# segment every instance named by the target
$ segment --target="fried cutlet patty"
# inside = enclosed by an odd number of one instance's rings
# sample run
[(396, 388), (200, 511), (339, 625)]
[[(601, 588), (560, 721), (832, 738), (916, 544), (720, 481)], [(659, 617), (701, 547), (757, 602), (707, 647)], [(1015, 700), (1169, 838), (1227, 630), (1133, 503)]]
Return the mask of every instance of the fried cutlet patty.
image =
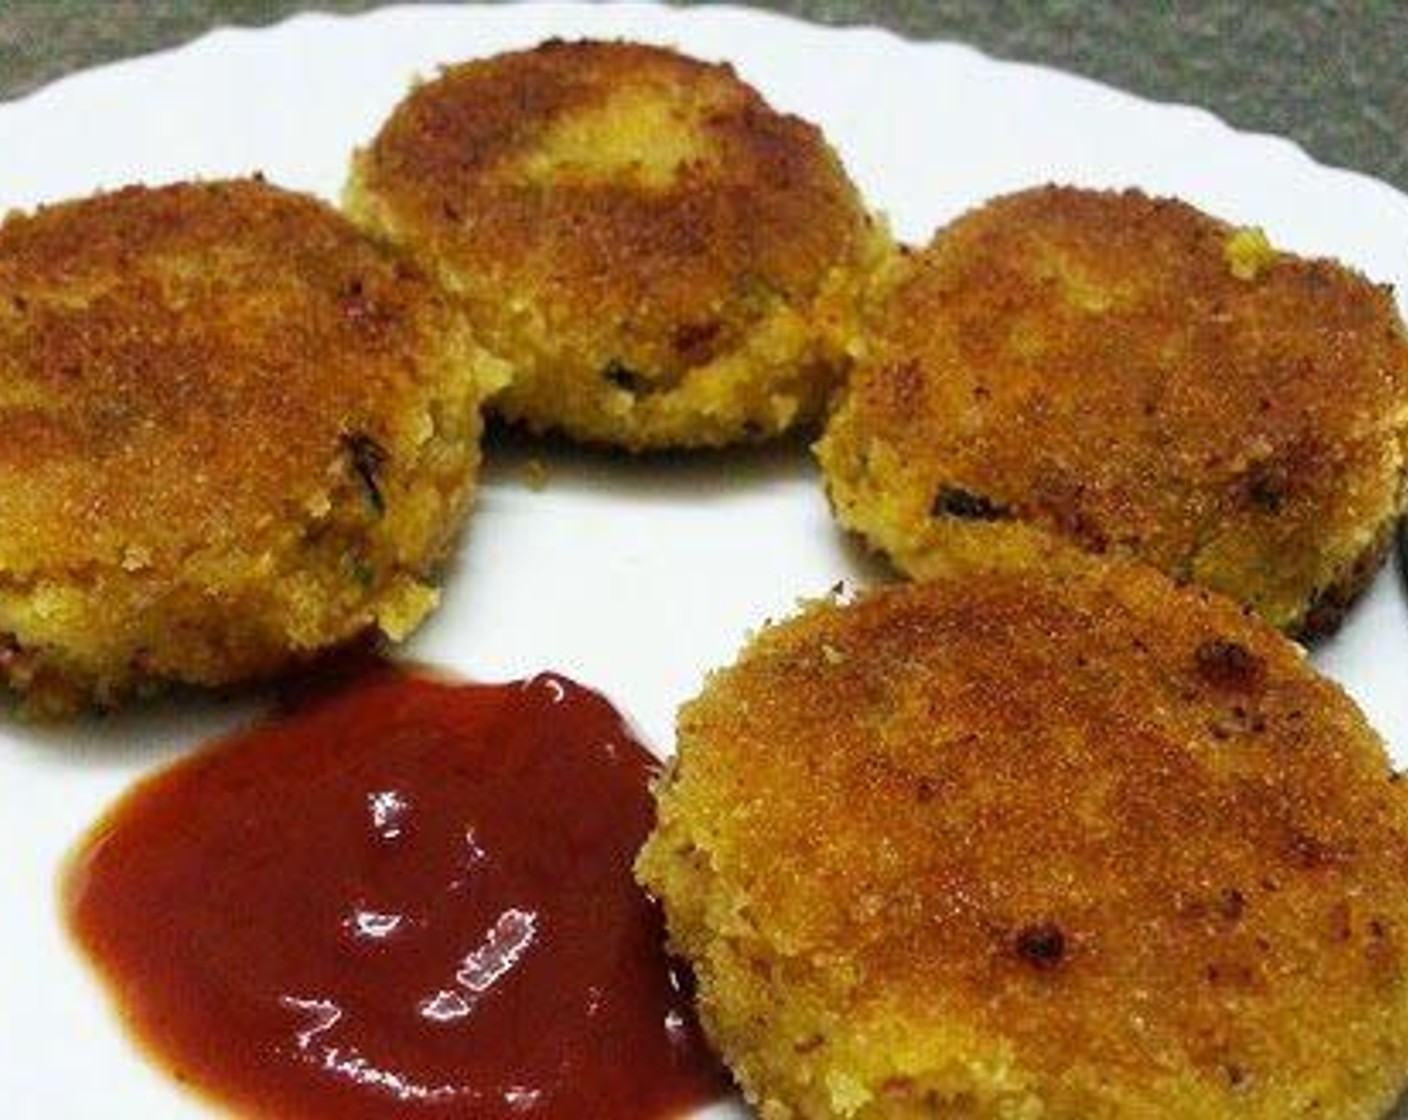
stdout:
[(1405, 445), (1408, 440), (1408, 342), (1390, 292), (1337, 264), (1278, 253), (1254, 230), (1236, 230), (1182, 203), (1140, 195), (1047, 187), (1005, 197), (961, 218), (907, 263), (877, 319), (871, 357), (855, 373), (818, 449), (837, 517), (917, 577), (974, 563), (1026, 562), (1051, 533), (1083, 549), (1131, 553), (1181, 579), (1198, 581), (1251, 605), (1274, 625), (1303, 635), (1329, 630), (1379, 566), (1405, 499)]
[(410, 94), (354, 163), (344, 202), (355, 219), (411, 249), (458, 296), (477, 332), (515, 370), (512, 386), (494, 401), (498, 412), (535, 430), (634, 449), (715, 445), (765, 438), (817, 419), (854, 342), (856, 309), (872, 267), (888, 259), (888, 236), (869, 217), (840, 163), (815, 126), (775, 111), (727, 65), (712, 65), (660, 48), (628, 43), (551, 41), (533, 49), (451, 67)]
[(460, 318), (423, 273), (368, 238), (326, 204), (251, 180), (129, 189), (10, 216), (0, 228), (0, 669), (36, 710), (58, 712), (89, 701), (108, 706), (150, 682), (168, 680), (213, 685), (266, 675), (295, 658), (373, 628), (397, 638), (413, 628), (435, 603), (431, 570), (451, 539), (471, 494), (478, 454), (481, 399), (496, 366), (471, 343)]
[(1086, 558), (1065, 572), (1004, 570), (887, 587), (846, 606), (826, 603), (765, 631), (680, 714), (678, 760), (659, 790), (659, 822), (637, 865), (642, 882), (664, 902), (671, 942), (695, 967), (704, 1024), (763, 1117), (1254, 1118), (1383, 1116), (1408, 1075), (1408, 785), (1397, 782), (1380, 741), (1345, 693), (1310, 669), (1299, 647), (1229, 600), (1131, 562)]

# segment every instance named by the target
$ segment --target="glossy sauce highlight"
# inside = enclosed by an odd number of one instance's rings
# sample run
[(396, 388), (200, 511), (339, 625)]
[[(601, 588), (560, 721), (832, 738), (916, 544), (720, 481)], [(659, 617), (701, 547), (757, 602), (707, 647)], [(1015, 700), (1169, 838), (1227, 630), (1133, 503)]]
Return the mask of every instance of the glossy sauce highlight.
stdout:
[(684, 982), (663, 954), (659, 913), (632, 881), (630, 865), (653, 820), (647, 784), (658, 767), (606, 700), (556, 675), (500, 686), (449, 684), (381, 669), (306, 702), (295, 712), (208, 748), (135, 787), (96, 828), (72, 861), (66, 896), (71, 929), (112, 989), (137, 1037), (178, 1078), (247, 1115), (289, 1117), (655, 1117), (683, 1112), (722, 1093), (725, 1080), (699, 1035)]

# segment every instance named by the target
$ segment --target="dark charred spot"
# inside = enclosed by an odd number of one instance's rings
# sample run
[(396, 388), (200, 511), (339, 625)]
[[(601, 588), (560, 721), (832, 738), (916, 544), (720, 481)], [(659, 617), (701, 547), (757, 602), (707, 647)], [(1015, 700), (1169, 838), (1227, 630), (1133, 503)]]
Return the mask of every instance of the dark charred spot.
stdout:
[(23, 314), (28, 310), (29, 304), (27, 298), (21, 294), (12, 295), (12, 305), (16, 312)]
[(1277, 513), (1283, 508), (1287, 500), (1289, 488), (1287, 479), (1283, 470), (1271, 464), (1261, 464), (1254, 468), (1246, 478), (1246, 496), (1248, 501), (1254, 508), (1270, 513)]
[(1236, 922), (1244, 915), (1247, 903), (1243, 892), (1235, 888), (1228, 888), (1222, 892), (1219, 902), (1219, 911), (1226, 920)]
[(1239, 643), (1228, 639), (1211, 639), (1199, 645), (1194, 653), (1194, 660), (1198, 674), (1206, 683), (1220, 689), (1247, 692), (1259, 689), (1265, 683), (1266, 669), (1264, 660)]
[(1053, 922), (1044, 922), (1022, 927), (1016, 934), (1014, 945), (1017, 955), (1030, 966), (1041, 971), (1052, 970), (1061, 964), (1066, 954), (1066, 937), (1061, 928)]
[(917, 800), (922, 803), (927, 803), (932, 801), (937, 795), (937, 788), (934, 782), (927, 778), (920, 778), (916, 784), (915, 793)]
[(361, 278), (354, 278), (343, 289), (340, 295), (343, 311), (348, 321), (354, 324), (375, 324), (386, 319), (386, 312), (367, 291), (364, 282)]
[(716, 320), (682, 324), (673, 331), (672, 344), (675, 353), (691, 364), (703, 364), (714, 356), (715, 345), (721, 330), (721, 324)]
[(816, 1034), (793, 1043), (793, 1051), (798, 1054), (805, 1054), (813, 1052), (821, 1047), (825, 1044), (825, 1037), (820, 1034)]
[(1277, 488), (1264, 478), (1255, 478), (1248, 484), (1248, 496), (1253, 506), (1270, 513), (1277, 513), (1283, 508), (1286, 498), (1285, 491)]
[(462, 215), (458, 207), (449, 200), (442, 200), (441, 205), (441, 211), (442, 215), (446, 220), (455, 223), (460, 223)]
[(615, 358), (611, 359), (602, 369), (601, 376), (616, 387), (632, 394), (641, 394), (650, 391), (650, 381)]
[(1004, 520), (1011, 516), (1008, 508), (982, 495), (954, 486), (945, 484), (940, 487), (932, 505), (932, 515), (953, 517), (966, 520), (989, 521)]
[(370, 506), (378, 516), (385, 512), (385, 501), (380, 482), (381, 473), (389, 458), (387, 450), (372, 437), (364, 433), (353, 433), (342, 436), (344, 448), (349, 456), (354, 471), (362, 483)]
[(1234, 1063), (1229, 1063), (1224, 1065), (1224, 1073), (1228, 1082), (1231, 1087), (1236, 1088), (1243, 1086), (1248, 1080), (1248, 1074), (1242, 1067)]

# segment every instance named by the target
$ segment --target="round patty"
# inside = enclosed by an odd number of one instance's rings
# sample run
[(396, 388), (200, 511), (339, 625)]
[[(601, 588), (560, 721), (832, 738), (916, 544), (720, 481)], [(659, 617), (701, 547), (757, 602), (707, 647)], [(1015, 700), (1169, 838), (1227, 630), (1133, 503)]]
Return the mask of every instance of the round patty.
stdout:
[(1208, 585), (1251, 605), (1276, 626), (1306, 635), (1329, 630), (1378, 567), (1405, 499), (1405, 447), (1408, 443), (1408, 343), (1390, 292), (1335, 263), (1277, 253), (1256, 230), (1236, 230), (1180, 202), (1066, 188), (1045, 188), (1005, 197), (961, 218), (909, 261), (879, 316), (870, 359), (856, 371), (818, 449), (836, 515), (914, 576), (1029, 558), (1053, 533), (1079, 548), (1133, 554), (1178, 578)]
[(1299, 647), (1219, 595), (1176, 585), (1145, 565), (1087, 558), (1064, 571), (1004, 571), (890, 587), (847, 605), (822, 604), (764, 632), (680, 714), (678, 760), (659, 792), (659, 823), (637, 865), (642, 882), (663, 900), (672, 943), (695, 967), (704, 1025), (764, 1117), (1171, 1118), (1379, 1118), (1408, 1080), (1408, 793), (1355, 704), (1307, 665)]
[(64, 712), (88, 701), (107, 706), (150, 683), (167, 680), (213, 685), (267, 675), (293, 660), (373, 628), (399, 639), (436, 603), (430, 573), (454, 535), (471, 493), (478, 457), (481, 399), (495, 372), (433, 284), (414, 267), (373, 243), (326, 204), (251, 180), (129, 189), (10, 217), (0, 228), (0, 670), (37, 711)]
[(498, 412), (537, 431), (557, 430), (577, 439), (635, 449), (718, 445), (765, 438), (817, 419), (854, 342), (856, 308), (868, 272), (888, 257), (889, 239), (870, 219), (839, 161), (815, 126), (774, 111), (730, 69), (637, 43), (551, 41), (531, 50), (458, 65), (413, 90), (354, 163), (344, 202), (356, 220), (412, 250), (458, 296), (477, 332), (514, 370), (513, 384), (494, 402)]

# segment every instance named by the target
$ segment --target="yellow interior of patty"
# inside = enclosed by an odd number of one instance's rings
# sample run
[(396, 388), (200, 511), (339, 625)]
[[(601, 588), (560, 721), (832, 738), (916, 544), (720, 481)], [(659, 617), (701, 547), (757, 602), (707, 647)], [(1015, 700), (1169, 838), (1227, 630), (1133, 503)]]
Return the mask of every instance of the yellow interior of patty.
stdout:
[(586, 183), (618, 183), (633, 172), (638, 184), (653, 188), (669, 188), (686, 165), (712, 164), (718, 161), (717, 144), (702, 125), (712, 104), (685, 96), (686, 88), (635, 85), (618, 89), (606, 101), (562, 115), (538, 142), (505, 170), (513, 177), (546, 186), (560, 186), (565, 176)]
[(1246, 227), (1238, 230), (1229, 237), (1224, 252), (1232, 275), (1241, 280), (1253, 280), (1277, 259), (1278, 253), (1262, 229), (1255, 227)]

